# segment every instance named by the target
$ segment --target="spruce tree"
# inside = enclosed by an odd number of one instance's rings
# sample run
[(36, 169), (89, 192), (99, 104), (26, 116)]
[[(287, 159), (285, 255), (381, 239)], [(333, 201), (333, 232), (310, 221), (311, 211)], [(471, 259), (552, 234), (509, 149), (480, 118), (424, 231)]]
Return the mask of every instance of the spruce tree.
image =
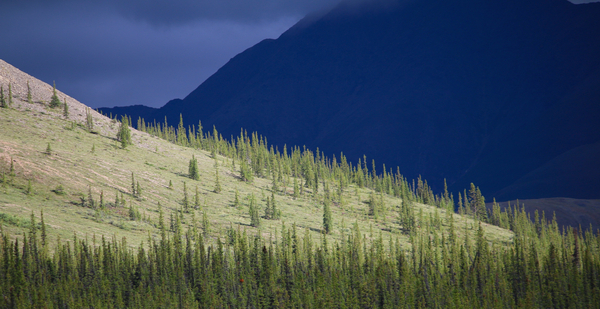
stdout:
[(12, 90), (12, 86), (10, 82), (9, 84), (8, 91), (8, 105), (9, 107), (12, 106), (13, 102)]
[(266, 202), (265, 213), (264, 218), (267, 219), (272, 219), (272, 211), (271, 206), (270, 199), (268, 196)]
[(371, 191), (369, 198), (368, 205), (369, 203), (369, 213), (368, 213), (371, 217), (372, 215), (374, 219), (378, 219), (379, 217), (379, 206), (377, 201), (374, 195), (374, 191)]
[(132, 171), (131, 176), (131, 195), (134, 197), (138, 196), (136, 194), (136, 186), (135, 181), (134, 174)]
[(41, 217), (41, 236), (42, 246), (45, 251), (47, 247), (47, 232), (45, 223), (44, 218), (43, 211), (42, 209), (40, 213)]
[(93, 118), (91, 112), (89, 108), (86, 108), (86, 128), (88, 132), (93, 132), (94, 128)]
[(250, 198), (249, 213), (251, 221), (251, 225), (254, 227), (259, 227), (260, 225), (260, 218), (258, 209), (256, 203), (256, 201), (255, 197), (253, 192)]
[(187, 146), (187, 138), (186, 131), (183, 124), (182, 114), (180, 112), (180, 120), (177, 131), (177, 144), (183, 146)]
[(190, 159), (189, 163), (188, 172), (190, 178), (194, 180), (199, 180), (199, 173), (197, 160), (193, 154), (191, 161)]
[(276, 203), (275, 199), (274, 192), (272, 192), (270, 201), (271, 205), (271, 215), (272, 219), (277, 220), (279, 220), (281, 217), (281, 210), (278, 209)]
[(92, 209), (95, 208), (95, 205), (92, 194), (91, 185), (89, 185), (88, 188), (88, 204), (87, 206)]
[(189, 212), (189, 202), (187, 188), (186, 182), (183, 182), (183, 195), (184, 193), (182, 204), (186, 213)]
[(220, 193), (222, 189), (221, 186), (219, 179), (219, 172), (218, 165), (218, 161), (215, 160), (215, 177), (216, 177), (215, 181), (215, 185), (214, 192), (218, 194), (219, 193)]
[(121, 144), (122, 148), (126, 148), (127, 146), (132, 144), (131, 137), (131, 133), (129, 125), (129, 118), (125, 115), (121, 117), (121, 119), (120, 126), (117, 135), (117, 140), (121, 142)]
[(485, 199), (482, 195), (478, 187), (477, 188), (472, 182), (471, 184), (468, 198), (469, 204), (472, 208), (473, 214), (477, 219), (487, 222), (488, 220), (487, 210), (485, 204)]
[(63, 115), (67, 120), (69, 117), (69, 108), (67, 103), (66, 98), (64, 98), (63, 107)]
[(233, 206), (237, 208), (238, 208), (242, 205), (240, 205), (238, 189), (236, 187), (235, 194), (234, 202)]
[(115, 201), (114, 203), (114, 207), (119, 207), (120, 203), (118, 191), (116, 191)]
[(299, 189), (297, 179), (298, 178), (294, 177), (293, 180), (294, 189), (293, 194), (294, 199), (297, 199), (299, 196)]
[(29, 81), (27, 81), (27, 100), (29, 104), (33, 104), (31, 90), (29, 83)]
[(104, 203), (103, 190), (101, 190), (99, 204), (100, 209), (104, 209), (104, 205), (105, 207)]
[(408, 200), (403, 200), (402, 202), (401, 209), (400, 222), (404, 230), (407, 232), (413, 231), (416, 225), (416, 220), (414, 212), (414, 206), (412, 201)]
[(330, 207), (330, 203), (331, 203), (329, 199), (324, 199), (323, 216), (323, 229), (324, 233), (328, 234), (331, 232), (332, 228), (332, 216)]
[(242, 159), (240, 165), (240, 178), (242, 181), (251, 182), (252, 182), (253, 178), (253, 174), (249, 166), (246, 161), (247, 160)]
[(55, 81), (53, 84), (53, 94), (50, 101), (49, 106), (51, 108), (55, 108), (59, 106), (60, 106), (61, 103), (57, 95)]
[(51, 155), (52, 153), (52, 151), (50, 143), (48, 141), (47, 147), (44, 153), (48, 155)]
[(202, 225), (203, 233), (205, 237), (209, 234), (210, 230), (210, 222), (208, 218), (206, 208), (205, 208), (203, 212), (202, 223)]
[(198, 186), (196, 186), (195, 189), (194, 207), (195, 209), (199, 209), (200, 205), (199, 199), (199, 195)]
[(5, 97), (4, 98), (3, 86), (0, 85), (0, 107), (4, 108), (8, 107), (7, 104)]
[(138, 198), (141, 198), (142, 194), (142, 191), (139, 181), (136, 181), (136, 194)]
[(158, 226), (159, 224), (159, 229), (161, 233), (161, 238), (163, 243), (166, 240), (164, 219), (164, 215), (162, 207), (159, 201), (158, 203), (159, 221)]

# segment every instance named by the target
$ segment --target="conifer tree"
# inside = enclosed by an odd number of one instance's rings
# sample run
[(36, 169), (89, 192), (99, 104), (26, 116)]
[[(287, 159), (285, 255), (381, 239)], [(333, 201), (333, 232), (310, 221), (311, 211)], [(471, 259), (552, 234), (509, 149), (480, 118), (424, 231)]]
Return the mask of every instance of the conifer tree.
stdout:
[(60, 106), (61, 103), (57, 95), (55, 81), (53, 84), (53, 94), (50, 101), (49, 106), (51, 108), (55, 108), (59, 106)]
[(9, 175), (11, 176), (15, 176), (14, 160), (12, 156), (10, 158), (10, 166)]
[(0, 107), (4, 108), (8, 107), (7, 104), (6, 100), (4, 96), (3, 87), (4, 86), (0, 85)]
[(402, 203), (401, 209), (400, 222), (403, 227), (404, 230), (408, 232), (413, 231), (416, 225), (416, 221), (413, 207), (413, 202), (409, 200), (403, 200)]
[(93, 132), (94, 128), (94, 124), (93, 119), (90, 109), (91, 108), (86, 108), (86, 128), (88, 132)]
[(67, 103), (66, 98), (64, 98), (63, 107), (63, 115), (67, 120), (69, 117), (69, 108)]
[(196, 186), (195, 189), (194, 207), (195, 209), (199, 209), (200, 205), (199, 196), (198, 186)]
[(174, 188), (173, 187), (172, 180), (169, 180), (169, 182), (168, 189), (173, 190)]
[(294, 190), (293, 192), (293, 196), (296, 200), (299, 196), (299, 189), (297, 179), (295, 176), (293, 179)]
[(12, 90), (12, 86), (10, 82), (8, 88), (8, 105), (9, 107), (12, 106), (13, 102)]
[(256, 203), (254, 193), (252, 193), (250, 199), (249, 209), (249, 213), (251, 220), (251, 225), (255, 227), (259, 227), (260, 225), (260, 217)]
[(251, 182), (252, 182), (253, 178), (253, 174), (245, 159), (243, 158), (241, 159), (240, 168), (240, 178), (242, 181)]
[(159, 201), (158, 203), (159, 221), (158, 223), (160, 232), (161, 232), (161, 238), (164, 243), (166, 237), (165, 232), (164, 215), (162, 207)]
[(240, 205), (238, 189), (236, 187), (235, 193), (234, 202), (233, 206), (237, 208), (238, 208), (242, 205)]
[(115, 207), (119, 207), (120, 204), (119, 193), (117, 190), (116, 192), (114, 206)]
[(27, 81), (27, 100), (29, 104), (33, 104), (31, 90), (29, 83), (29, 81)]
[(43, 210), (40, 211), (41, 221), (41, 238), (42, 246), (44, 250), (47, 248), (47, 232), (45, 223), (44, 219)]
[(331, 203), (329, 199), (325, 198), (324, 200), (323, 215), (323, 229), (324, 233), (328, 234), (331, 232), (332, 228), (332, 216), (330, 207), (330, 203)]
[(272, 192), (270, 200), (271, 206), (271, 219), (278, 220), (281, 218), (281, 210), (278, 209), (275, 199), (274, 192)]
[(191, 161), (190, 159), (189, 164), (188, 173), (190, 178), (194, 180), (199, 180), (199, 173), (197, 160), (193, 154)]
[(471, 183), (469, 194), (469, 204), (472, 208), (473, 213), (475, 217), (487, 223), (488, 219), (487, 210), (485, 204), (485, 199), (482, 195), (478, 187)]
[(374, 191), (371, 191), (369, 198), (368, 205), (369, 203), (369, 214), (371, 217), (372, 215), (374, 219), (378, 219), (379, 217), (379, 209), (378, 202), (375, 197), (374, 195)]
[(137, 196), (136, 191), (136, 185), (133, 171), (131, 174), (131, 194), (134, 198), (135, 197)]
[(101, 190), (99, 204), (100, 209), (104, 209), (105, 206), (104, 203), (103, 190)]
[(267, 219), (272, 219), (272, 212), (270, 199), (268, 196), (266, 202), (265, 213), (264, 218)]
[(219, 193), (220, 193), (222, 189), (221, 186), (219, 179), (219, 172), (218, 165), (218, 161), (215, 160), (215, 185), (214, 192), (218, 194)]
[(136, 194), (138, 198), (141, 198), (142, 194), (142, 191), (139, 181), (136, 181)]
[(183, 194), (184, 194), (182, 203), (185, 211), (186, 213), (189, 212), (189, 202), (187, 188), (186, 182), (183, 182)]
[(187, 138), (186, 131), (184, 127), (182, 116), (181, 112), (180, 114), (180, 120), (177, 131), (177, 144), (181, 145), (182, 146), (187, 146)]
[(48, 141), (47, 147), (44, 153), (48, 155), (51, 155), (52, 153), (52, 151), (50, 143)]
[(203, 212), (202, 223), (202, 225), (203, 233), (205, 237), (209, 234), (210, 230), (210, 224), (207, 213), (207, 209), (205, 208)]
[(132, 202), (130, 200), (130, 204), (129, 211), (130, 220), (135, 221), (140, 219), (140, 217), (139, 213), (133, 206)]
[(92, 194), (91, 185), (89, 185), (88, 188), (88, 207), (93, 209), (94, 207), (95, 209), (95, 205)]
[(125, 115), (121, 117), (121, 119), (120, 126), (117, 135), (117, 140), (121, 142), (121, 144), (122, 148), (126, 148), (127, 146), (132, 144), (131, 138), (131, 134), (129, 122), (129, 118)]

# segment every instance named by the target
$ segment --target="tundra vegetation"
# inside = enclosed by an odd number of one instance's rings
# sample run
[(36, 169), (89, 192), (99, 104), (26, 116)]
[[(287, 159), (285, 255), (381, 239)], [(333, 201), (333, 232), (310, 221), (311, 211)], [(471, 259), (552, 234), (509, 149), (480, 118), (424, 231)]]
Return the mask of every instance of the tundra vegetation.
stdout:
[[(70, 117), (46, 104), (43, 110), (29, 109), (28, 98), (15, 97), (12, 107), (0, 109), (0, 308), (41, 307), (148, 308), (185, 307), (370, 307), (384, 308), (421, 307), (600, 307), (600, 238), (590, 230), (559, 227), (554, 218), (549, 221), (543, 213), (530, 218), (519, 204), (501, 210), (497, 203), (489, 210), (479, 189), (473, 184), (455, 197), (446, 190), (436, 195), (422, 178), (409, 181), (399, 173), (361, 157), (354, 165), (343, 155), (329, 157), (320, 152), (298, 147), (274, 147), (256, 132), (226, 139), (215, 130), (204, 132), (202, 126), (179, 127), (138, 119), (136, 131), (128, 117), (113, 119), (71, 103)], [(105, 192), (115, 192), (114, 201), (105, 197)]]

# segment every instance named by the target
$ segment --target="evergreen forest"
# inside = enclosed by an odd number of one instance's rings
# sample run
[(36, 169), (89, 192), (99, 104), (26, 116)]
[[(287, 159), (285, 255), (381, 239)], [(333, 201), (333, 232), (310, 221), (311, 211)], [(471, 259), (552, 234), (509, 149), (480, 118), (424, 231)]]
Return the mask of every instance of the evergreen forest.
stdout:
[(180, 116), (178, 127), (138, 118), (136, 130), (130, 117), (103, 116), (77, 102), (68, 102), (53, 86), (54, 105), (11, 90), (0, 109), (1, 148), (0, 157), (0, 308), (518, 308), (600, 308), (600, 236), (590, 228), (558, 226), (555, 215), (528, 212), (518, 203), (502, 209), (495, 201), (488, 203), (475, 183), (461, 192), (434, 192), (424, 179), (407, 180), (397, 169), (391, 169), (362, 157), (354, 164), (343, 155), (331, 156), (301, 146), (274, 148), (260, 134), (241, 131), (238, 137), (225, 138), (214, 128), (207, 130), (200, 124), (185, 128)]

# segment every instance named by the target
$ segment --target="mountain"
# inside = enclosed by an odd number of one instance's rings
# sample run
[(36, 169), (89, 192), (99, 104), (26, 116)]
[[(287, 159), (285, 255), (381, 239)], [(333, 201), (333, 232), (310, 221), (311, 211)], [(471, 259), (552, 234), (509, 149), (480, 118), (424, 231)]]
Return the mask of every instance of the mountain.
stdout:
[[(263, 236), (280, 234), (282, 226), (295, 224), (298, 229), (306, 230), (316, 242), (320, 240), (323, 223), (323, 201), (326, 193), (322, 186), (318, 193), (307, 187), (294, 198), (292, 181), (295, 177), (284, 171), (279, 189), (273, 190), (273, 179), (256, 176), (252, 182), (240, 181), (240, 158), (217, 155), (215, 160), (209, 150), (179, 146), (152, 135), (132, 129), (131, 136), (133, 144), (123, 149), (116, 138), (119, 123), (99, 114), (57, 89), (57, 96), (68, 104), (70, 113), (68, 117), (64, 117), (62, 108), (50, 108), (48, 103), (53, 93), (53, 87), (0, 60), (0, 85), (7, 100), (9, 84), (14, 103), (9, 107), (0, 109), (0, 234), (21, 235), (28, 231), (32, 212), (38, 223), (43, 212), (50, 244), (62, 239), (68, 241), (74, 237), (85, 238), (127, 239), (130, 246), (138, 246), (149, 238), (160, 240), (159, 220), (161, 208), (166, 224), (178, 217), (184, 230), (203, 228), (206, 243), (215, 243), (218, 238), (225, 239), (228, 229), (245, 230), (250, 236), (262, 232)], [(381, 197), (387, 206), (387, 220), (367, 217), (368, 199), (373, 190), (349, 183), (344, 191), (344, 204), (332, 203), (333, 232), (329, 238), (333, 241), (340, 241), (355, 221), (362, 231), (379, 230), (386, 239), (391, 236), (405, 244), (409, 242), (409, 234), (398, 234), (402, 227), (396, 218), (402, 201), (398, 197), (387, 195)], [(278, 220), (263, 219), (259, 229), (250, 225), (249, 206), (252, 197), (262, 216), (269, 197), (274, 199), (281, 214)], [(484, 228), (491, 241), (506, 244), (513, 236), (513, 232), (485, 223)], [(414, 212), (433, 218), (434, 214), (447, 219), (446, 210), (412, 201)], [(188, 178), (189, 162), (193, 156), (197, 161), (199, 180)], [(456, 226), (473, 226), (477, 223), (470, 218), (454, 214)], [(91, 115), (95, 130), (89, 132), (86, 127), (87, 112)], [(337, 180), (324, 180), (337, 192)], [(217, 172), (222, 192), (215, 192)], [(187, 193), (189, 210), (184, 211), (184, 200)], [(27, 101), (28, 83), (32, 99), (31, 103)], [(474, 239), (476, 230), (469, 228), (471, 235)], [(203, 143), (209, 148), (212, 139)], [(137, 194), (131, 188), (135, 181)], [(236, 196), (240, 204), (234, 207)], [(444, 222), (444, 229), (448, 231), (449, 226)]]
[[(215, 127), (226, 137), (238, 134), (241, 128), (267, 136), (269, 142), (279, 146), (303, 145), (339, 156), (340, 152), (354, 162), (366, 155), (368, 167), (374, 158), (378, 170), (398, 167), (406, 177), (415, 178), (421, 175), (439, 190), (446, 178), (452, 191), (461, 191), (472, 182), (480, 186), (485, 196), (503, 199), (555, 197), (600, 198), (597, 147), (586, 147), (600, 141), (597, 120), (600, 116), (600, 24), (600, 3), (576, 5), (564, 0), (527, 0), (453, 1), (414, 1), (343, 2), (331, 11), (307, 16), (275, 40), (264, 40), (236, 56), (182, 100), (172, 100), (159, 109), (128, 107), (126, 112), (135, 119), (141, 115), (148, 121), (169, 119), (170, 124), (177, 123), (180, 113), (186, 125), (197, 125), (200, 120), (205, 128)], [(102, 108), (103, 113), (120, 114), (118, 109)], [(582, 158), (589, 165), (577, 164), (568, 158)], [(554, 173), (551, 181), (546, 177), (549, 170)]]
[[(599, 255), (594, 253), (600, 240), (593, 230), (561, 228), (552, 221), (531, 222), (526, 212), (501, 213), (495, 204), (489, 222), (454, 213), (452, 206), (435, 200), (435, 206), (418, 203), (423, 197), (423, 187), (410, 188), (404, 179), (364, 175), (342, 163), (333, 165), (327, 157), (316, 160), (311, 150), (285, 155), (273, 152), (263, 141), (245, 139), (236, 145), (211, 136), (200, 140), (172, 139), (172, 134), (152, 134), (131, 129), (131, 144), (124, 146), (114, 138), (123, 126), (0, 60), (0, 91), (11, 104), (0, 106), (0, 294), (0, 308), (81, 306), (115, 308), (327, 307), (334, 304), (351, 308), (450, 307), (492, 307), (496, 304), (545, 308), (570, 305), (576, 307), (598, 307), (597, 293), (578, 293), (598, 288)], [(51, 108), (47, 101), (56, 93), (74, 114), (63, 113), (61, 108)], [(249, 157), (254, 180), (241, 180)], [(197, 166), (198, 179), (188, 177), (192, 166)], [(584, 211), (595, 204), (574, 202)], [(587, 217), (573, 218), (579, 222), (595, 218), (593, 212)], [(321, 172), (315, 185), (310, 183), (315, 171)], [(473, 197), (473, 205), (483, 206), (481, 198)], [(377, 193), (369, 187), (392, 188)], [(167, 142), (165, 137), (192, 147)], [(359, 179), (369, 182), (364, 188)]]

